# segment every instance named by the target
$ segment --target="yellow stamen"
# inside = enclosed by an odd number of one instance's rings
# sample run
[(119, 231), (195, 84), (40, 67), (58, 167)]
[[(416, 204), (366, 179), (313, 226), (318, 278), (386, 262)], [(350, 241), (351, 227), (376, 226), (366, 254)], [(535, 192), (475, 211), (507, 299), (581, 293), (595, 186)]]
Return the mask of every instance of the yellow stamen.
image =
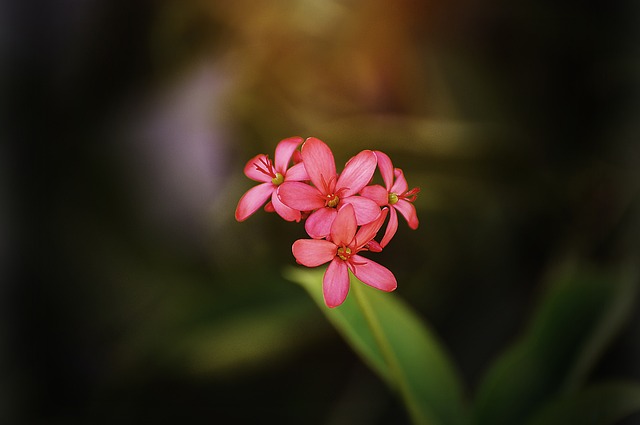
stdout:
[(279, 185), (283, 183), (284, 181), (284, 176), (280, 173), (277, 172), (275, 177), (271, 180), (274, 185)]
[(389, 193), (388, 197), (388, 201), (390, 205), (393, 205), (397, 203), (399, 199), (397, 194), (395, 193)]
[(343, 260), (346, 261), (350, 258), (351, 254), (351, 249), (347, 247), (340, 247), (339, 249), (338, 247), (337, 253), (338, 257)]
[(327, 206), (333, 208), (337, 206), (339, 202), (339, 198), (338, 196), (334, 194), (335, 195), (327, 195), (326, 207)]

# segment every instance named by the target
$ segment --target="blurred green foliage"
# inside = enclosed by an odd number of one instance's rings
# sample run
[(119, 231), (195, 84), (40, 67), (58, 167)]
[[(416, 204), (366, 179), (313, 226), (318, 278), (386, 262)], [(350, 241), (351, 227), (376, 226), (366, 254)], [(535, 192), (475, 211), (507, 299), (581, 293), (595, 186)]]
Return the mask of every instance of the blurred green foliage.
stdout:
[[(612, 272), (591, 269), (583, 265), (567, 265), (550, 278), (550, 285), (544, 298), (536, 310), (531, 324), (518, 341), (498, 359), (488, 372), (478, 390), (476, 397), (474, 416), (478, 424), (509, 423), (524, 423), (539, 409), (560, 396), (574, 394), (582, 389), (593, 367), (631, 313), (637, 289), (637, 270), (616, 270)], [(620, 412), (611, 409), (612, 416), (601, 423), (613, 423), (636, 409), (640, 409), (639, 380), (635, 387), (629, 386), (628, 398), (631, 408), (624, 404)], [(551, 413), (545, 416), (558, 422), (564, 417), (567, 423), (581, 423), (582, 421), (569, 419), (573, 414), (556, 407), (555, 419)], [(600, 415), (594, 411), (589, 413), (596, 418)]]
[[(402, 398), (413, 424), (471, 424), (586, 423), (613, 424), (635, 412), (640, 412), (640, 382), (622, 382), (614, 381), (583, 387), (588, 375), (632, 311), (638, 277), (636, 268), (613, 272), (597, 271), (575, 265), (565, 265), (550, 278), (544, 299), (536, 309), (532, 323), (517, 342), (508, 348), (488, 371), (476, 394), (469, 394), (467, 401), (462, 394), (462, 384), (444, 348), (426, 323), (398, 298), (367, 287), (352, 276), (350, 294), (342, 307), (330, 309), (325, 306), (322, 291), (322, 271), (288, 270), (285, 275), (305, 288), (331, 322), (366, 363)], [(469, 414), (467, 407), (469, 401), (473, 402), (474, 409)]]
[(399, 298), (367, 287), (350, 274), (351, 282), (350, 294), (344, 304), (334, 309), (328, 309), (324, 302), (321, 283), (324, 271), (308, 271), (291, 268), (285, 273), (286, 277), (302, 285), (309, 293), (327, 317), (364, 361), (368, 363), (395, 392), (402, 396), (414, 424), (464, 424), (468, 422), (461, 382), (448, 355), (433, 333)]

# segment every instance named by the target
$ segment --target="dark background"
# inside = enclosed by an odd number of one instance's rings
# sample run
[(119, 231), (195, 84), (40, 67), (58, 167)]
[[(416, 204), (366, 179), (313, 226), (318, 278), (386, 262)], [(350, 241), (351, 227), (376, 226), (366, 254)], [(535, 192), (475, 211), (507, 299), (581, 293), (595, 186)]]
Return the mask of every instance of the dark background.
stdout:
[[(383, 149), (422, 192), (416, 202), (421, 225), (414, 233), (402, 222), (394, 242), (377, 258), (398, 277), (398, 293), (430, 322), (449, 350), (471, 395), (489, 364), (527, 323), (549, 272), (571, 258), (608, 269), (638, 263), (640, 248), (640, 43), (637, 5), (631, 1), (586, 4), (582, 2), (463, 0), (448, 2), (388, 1), (147, 1), (21, 2), (4, 0), (0, 8), (1, 89), (0, 164), (0, 422), (9, 424), (162, 423), (257, 423), (378, 424), (407, 422), (402, 405), (347, 347), (302, 289), (281, 277), (282, 268), (294, 264), (289, 245), (304, 234), (302, 227), (262, 212), (239, 224), (232, 218), (238, 198), (253, 184), (241, 174), (245, 162), (257, 153), (273, 153), (278, 140), (294, 135), (320, 137), (333, 148), (339, 166), (362, 149)], [(640, 316), (637, 311), (596, 368), (592, 379), (619, 377), (640, 379)]]

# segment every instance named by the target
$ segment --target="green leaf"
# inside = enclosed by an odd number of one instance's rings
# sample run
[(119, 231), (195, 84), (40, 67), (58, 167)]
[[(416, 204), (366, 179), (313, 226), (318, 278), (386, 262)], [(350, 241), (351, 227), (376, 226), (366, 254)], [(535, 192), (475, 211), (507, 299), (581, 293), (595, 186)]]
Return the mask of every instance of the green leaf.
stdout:
[(330, 321), (352, 347), (356, 353), (392, 387), (400, 393), (414, 422), (418, 424), (443, 425), (459, 425), (468, 422), (459, 378), (441, 344), (427, 326), (407, 305), (394, 294), (385, 293), (366, 286), (351, 275), (351, 291), (345, 302), (334, 310), (325, 306), (322, 293), (323, 270), (293, 269), (285, 271), (286, 278), (301, 284), (309, 293)]
[(613, 271), (567, 268), (554, 278), (529, 327), (519, 340), (500, 357), (489, 371), (477, 393), (474, 415), (479, 425), (514, 424), (521, 423), (537, 409), (553, 397), (576, 390), (583, 383), (592, 367), (630, 313), (636, 287), (635, 273), (620, 270)]
[(613, 382), (592, 386), (570, 395), (560, 397), (544, 406), (526, 425), (557, 425), (574, 424), (597, 425), (611, 425), (640, 410), (640, 384), (627, 382)]

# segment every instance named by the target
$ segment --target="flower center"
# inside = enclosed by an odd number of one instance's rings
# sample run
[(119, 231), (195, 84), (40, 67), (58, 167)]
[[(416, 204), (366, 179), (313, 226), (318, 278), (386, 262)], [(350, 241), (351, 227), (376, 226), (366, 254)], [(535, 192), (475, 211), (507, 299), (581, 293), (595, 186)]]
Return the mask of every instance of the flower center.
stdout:
[(399, 199), (398, 195), (395, 193), (389, 193), (388, 197), (388, 201), (390, 205), (393, 205), (397, 203)]
[(343, 247), (345, 246), (338, 248), (337, 252), (337, 256), (341, 259), (345, 261), (349, 260), (351, 256), (352, 250), (348, 247)]
[(325, 205), (328, 207), (335, 208), (338, 204), (340, 199), (337, 194), (328, 194), (330, 195), (326, 195), (326, 200)]
[(276, 172), (274, 177), (271, 180), (274, 185), (279, 185), (283, 183), (284, 181), (284, 177), (281, 173), (277, 172)]
[[(281, 184), (284, 179), (281, 174), (276, 172), (272, 162), (268, 156), (268, 155), (263, 156), (258, 160), (260, 161), (253, 164), (257, 170), (266, 175), (272, 178), (272, 182), (277, 185)], [(278, 182), (280, 177), (282, 180), (280, 183), (276, 183), (277, 180)]]

